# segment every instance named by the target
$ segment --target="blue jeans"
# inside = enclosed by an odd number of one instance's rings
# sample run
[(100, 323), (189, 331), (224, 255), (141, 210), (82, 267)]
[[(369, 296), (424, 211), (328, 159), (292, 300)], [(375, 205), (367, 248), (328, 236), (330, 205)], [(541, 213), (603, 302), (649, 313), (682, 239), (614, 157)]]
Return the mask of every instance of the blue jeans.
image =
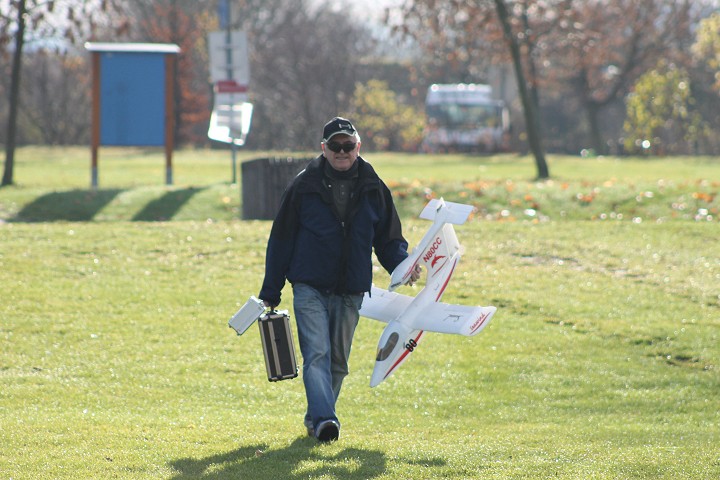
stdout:
[(339, 295), (323, 293), (305, 284), (298, 283), (293, 286), (294, 300), (294, 312), (297, 324), (299, 344), (303, 360), (303, 378), (308, 406), (304, 425), (315, 429), (321, 421), (332, 420), (339, 422), (335, 410), (335, 405), (339, 395), (343, 380), (348, 374), (348, 361), (353, 337), (359, 318), (360, 310), (363, 294)]

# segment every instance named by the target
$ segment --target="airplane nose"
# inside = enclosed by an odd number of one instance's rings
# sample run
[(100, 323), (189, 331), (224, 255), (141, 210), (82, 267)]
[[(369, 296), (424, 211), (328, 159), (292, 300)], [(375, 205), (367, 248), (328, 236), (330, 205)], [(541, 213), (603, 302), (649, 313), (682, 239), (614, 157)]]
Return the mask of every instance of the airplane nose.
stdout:
[(383, 380), (383, 375), (376, 371), (374, 371), (371, 377), (370, 386), (372, 388), (380, 384)]
[(382, 333), (378, 346), (378, 352), (374, 369), (371, 378), (370, 386), (373, 387), (379, 384), (389, 376), (408, 358), (410, 354), (418, 344), (423, 334), (423, 331), (413, 329), (398, 321), (391, 321)]

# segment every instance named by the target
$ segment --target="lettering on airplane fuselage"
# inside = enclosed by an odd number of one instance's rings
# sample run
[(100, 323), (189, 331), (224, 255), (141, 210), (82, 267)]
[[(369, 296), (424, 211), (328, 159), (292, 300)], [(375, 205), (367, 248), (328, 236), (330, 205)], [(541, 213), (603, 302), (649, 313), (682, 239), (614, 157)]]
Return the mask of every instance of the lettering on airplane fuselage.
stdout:
[(436, 237), (435, 241), (432, 244), (427, 252), (423, 257), (424, 262), (429, 262), (433, 257), (435, 253), (439, 247), (442, 243), (441, 237)]
[(413, 352), (414, 348), (418, 347), (417, 346), (417, 342), (413, 339), (411, 338), (405, 345), (405, 349), (409, 351), (407, 352)]

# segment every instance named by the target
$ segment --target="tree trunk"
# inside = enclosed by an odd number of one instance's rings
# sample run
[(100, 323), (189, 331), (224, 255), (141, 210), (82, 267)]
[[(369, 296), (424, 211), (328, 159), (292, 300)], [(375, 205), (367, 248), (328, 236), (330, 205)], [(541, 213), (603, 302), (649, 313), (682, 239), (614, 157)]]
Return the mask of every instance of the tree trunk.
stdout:
[(538, 179), (546, 179), (550, 177), (549, 172), (542, 145), (542, 141), (540, 133), (538, 114), (538, 110), (527, 88), (527, 84), (523, 70), (520, 48), (513, 34), (509, 19), (509, 15), (504, 0), (495, 0), (496, 9), (498, 16), (503, 28), (504, 34), (510, 48), (520, 96), (522, 101), (529, 146), (535, 158)]
[(599, 123), (599, 114), (600, 106), (591, 101), (587, 101), (585, 107), (590, 133), (592, 147), (597, 155), (605, 155), (607, 152), (606, 146), (603, 138)]
[(0, 186), (5, 186), (13, 184), (14, 159), (16, 138), (18, 110), (19, 104), (20, 74), (22, 63), (22, 50), (24, 43), (26, 0), (19, 0), (17, 3), (17, 30), (15, 34), (15, 50), (13, 56), (9, 104), (10, 108), (8, 122), (7, 134), (6, 155), (2, 180)]

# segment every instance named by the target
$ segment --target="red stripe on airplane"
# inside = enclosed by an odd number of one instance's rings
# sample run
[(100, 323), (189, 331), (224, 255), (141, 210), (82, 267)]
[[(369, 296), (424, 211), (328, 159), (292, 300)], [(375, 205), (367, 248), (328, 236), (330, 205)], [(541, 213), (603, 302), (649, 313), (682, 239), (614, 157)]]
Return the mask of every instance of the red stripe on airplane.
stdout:
[(439, 301), (444, 291), (447, 286), (456, 266), (457, 262), (457, 258), (456, 258), (451, 268), (447, 278), (446, 279), (437, 296), (435, 302)]

